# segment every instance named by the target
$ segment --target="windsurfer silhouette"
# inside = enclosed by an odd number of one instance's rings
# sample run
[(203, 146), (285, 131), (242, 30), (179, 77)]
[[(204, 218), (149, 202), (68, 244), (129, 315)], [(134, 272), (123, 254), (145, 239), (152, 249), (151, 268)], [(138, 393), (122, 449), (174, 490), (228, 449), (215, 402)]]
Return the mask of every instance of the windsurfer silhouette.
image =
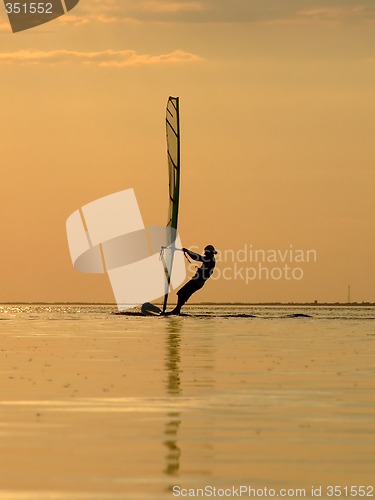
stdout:
[(178, 298), (178, 302), (175, 308), (165, 315), (179, 315), (182, 307), (186, 303), (193, 293), (194, 293), (203, 287), (205, 283), (211, 276), (214, 270), (216, 262), (214, 255), (218, 253), (212, 245), (207, 245), (204, 249), (204, 255), (202, 256), (185, 248), (180, 249), (186, 254), (184, 255), (189, 257), (193, 260), (202, 263), (202, 267), (198, 268), (196, 273), (191, 280), (186, 283), (177, 293)]

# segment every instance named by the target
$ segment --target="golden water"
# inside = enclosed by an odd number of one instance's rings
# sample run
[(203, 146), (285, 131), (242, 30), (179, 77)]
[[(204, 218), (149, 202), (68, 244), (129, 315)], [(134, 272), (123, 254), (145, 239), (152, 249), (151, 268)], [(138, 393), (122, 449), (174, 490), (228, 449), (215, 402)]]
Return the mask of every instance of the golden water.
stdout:
[[(185, 310), (192, 316), (155, 318), (116, 315), (110, 306), (3, 306), (0, 311), (1, 394), (0, 399), (0, 499), (24, 500), (69, 499), (176, 499), (179, 486), (191, 494), (199, 488), (226, 494), (241, 486), (279, 491), (303, 489), (310, 498), (312, 488), (322, 487), (322, 498), (329, 498), (327, 486), (375, 486), (375, 315), (371, 308), (310, 308), (192, 307)], [(309, 314), (313, 317), (286, 317), (295, 312)], [(255, 313), (255, 318), (234, 316)]]

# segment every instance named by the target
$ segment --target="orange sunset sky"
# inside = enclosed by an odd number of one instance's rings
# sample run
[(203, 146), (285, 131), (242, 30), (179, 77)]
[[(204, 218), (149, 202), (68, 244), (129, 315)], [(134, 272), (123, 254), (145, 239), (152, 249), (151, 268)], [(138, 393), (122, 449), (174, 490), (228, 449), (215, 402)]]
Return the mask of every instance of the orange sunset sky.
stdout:
[[(375, 301), (374, 270), (374, 225), (375, 8), (373, 0), (83, 0), (68, 14), (45, 25), (13, 35), (2, 3), (0, 11), (1, 169), (1, 301), (59, 301), (110, 302), (114, 299), (106, 276), (80, 274), (72, 268), (64, 225), (69, 214), (88, 202), (126, 188), (135, 188), (145, 225), (164, 225), (167, 217), (167, 170), (164, 115), (168, 95), (180, 95), (182, 128), (182, 186), (179, 229), (184, 246), (202, 249), (208, 243), (222, 250), (244, 248), (286, 250), (291, 248), (316, 251), (316, 262), (292, 264), (303, 268), (303, 280), (255, 279), (246, 284), (242, 279), (211, 279), (193, 301), (346, 301), (349, 284), (353, 301)], [(232, 263), (219, 262), (219, 271)], [(241, 266), (254, 266), (254, 262), (241, 262)], [(267, 263), (268, 268), (284, 264)]]

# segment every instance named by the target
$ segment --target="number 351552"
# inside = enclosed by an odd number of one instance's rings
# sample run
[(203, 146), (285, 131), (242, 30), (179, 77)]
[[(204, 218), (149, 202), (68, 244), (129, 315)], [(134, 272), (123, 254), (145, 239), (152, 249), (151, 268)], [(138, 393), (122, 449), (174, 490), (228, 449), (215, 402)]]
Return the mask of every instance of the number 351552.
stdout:
[(10, 3), (11, 2), (5, 4), (7, 14), (53, 14), (52, 6), (53, 8), (52, 3), (37, 2), (25, 3), (20, 2)]

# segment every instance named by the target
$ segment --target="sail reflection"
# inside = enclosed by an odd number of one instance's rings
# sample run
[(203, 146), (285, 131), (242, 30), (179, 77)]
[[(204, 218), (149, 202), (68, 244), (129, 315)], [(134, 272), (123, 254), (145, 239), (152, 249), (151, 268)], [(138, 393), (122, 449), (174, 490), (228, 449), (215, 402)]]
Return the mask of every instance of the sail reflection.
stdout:
[[(189, 419), (189, 410), (181, 405), (181, 401), (186, 401), (187, 392), (189, 394), (187, 401), (194, 402), (194, 411), (199, 410), (199, 402), (197, 406), (195, 402), (201, 400), (203, 395), (212, 394), (215, 384), (214, 372), (215, 368), (215, 362), (214, 331), (207, 329), (204, 335), (190, 337), (190, 344), (182, 344), (181, 333), (185, 319), (171, 316), (166, 323), (166, 340), (165, 363), (166, 376), (165, 383), (166, 391), (173, 409), (167, 413), (164, 433), (165, 437), (163, 443), (167, 450), (166, 455), (166, 463), (163, 473), (175, 480), (181, 476), (181, 464), (183, 452), (179, 437), (182, 423), (186, 426), (185, 432), (195, 432), (200, 435), (202, 428), (194, 429), (194, 420)], [(200, 458), (194, 461), (194, 469), (201, 474), (207, 476), (211, 474), (214, 454), (213, 437), (213, 430), (214, 419), (210, 419), (206, 414), (204, 425), (204, 438), (195, 440), (189, 446), (185, 460), (185, 467), (189, 467), (189, 456), (191, 456), (193, 446), (195, 456)], [(195, 376), (182, 378), (182, 345), (184, 346), (184, 368)], [(168, 491), (172, 491), (173, 485), (169, 485)], [(185, 326), (183, 332), (186, 333), (186, 324)]]
[[(181, 358), (180, 349), (181, 338), (180, 333), (182, 326), (182, 322), (180, 318), (170, 318), (167, 327), (166, 352), (166, 360), (165, 364), (167, 375), (166, 386), (167, 394), (173, 397), (181, 396), (181, 381), (180, 376), (181, 372), (180, 365)], [(181, 423), (180, 411), (172, 411), (167, 414), (167, 421), (165, 429), (166, 440), (164, 442), (167, 449), (165, 474), (172, 476), (176, 476), (180, 468), (180, 462), (181, 450), (178, 445), (177, 438), (179, 427)]]

